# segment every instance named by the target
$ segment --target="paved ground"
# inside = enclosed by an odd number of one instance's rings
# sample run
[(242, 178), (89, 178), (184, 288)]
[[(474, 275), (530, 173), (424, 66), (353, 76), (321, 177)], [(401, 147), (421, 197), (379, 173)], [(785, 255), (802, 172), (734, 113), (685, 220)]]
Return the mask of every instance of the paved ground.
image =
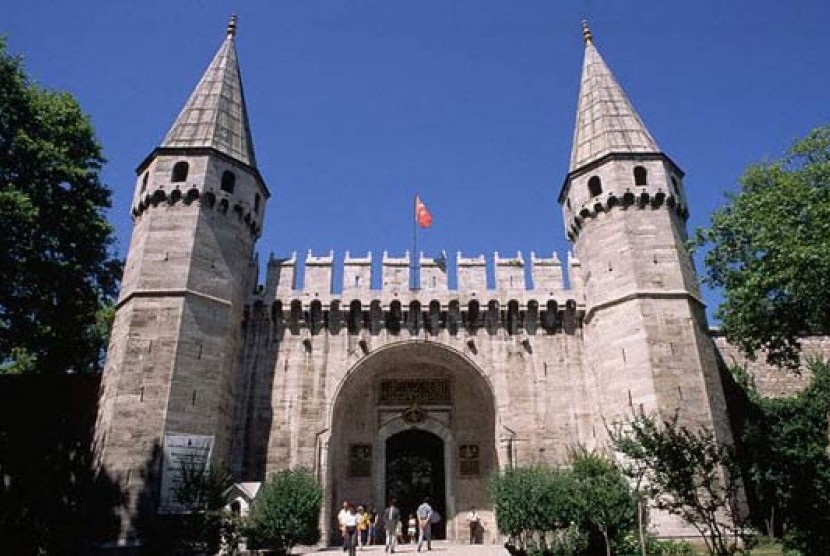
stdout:
[[(453, 544), (446, 541), (432, 541), (432, 551), (422, 551), (420, 554), (440, 556), (505, 556), (509, 553), (502, 547), (497, 545), (473, 545)], [(294, 549), (291, 554), (313, 554), (317, 556), (344, 556), (343, 548), (322, 550), (310, 549)], [(357, 552), (358, 556), (381, 556), (385, 554), (383, 546), (367, 546)], [(416, 555), (416, 544), (404, 544), (397, 547), (395, 554), (403, 554)]]

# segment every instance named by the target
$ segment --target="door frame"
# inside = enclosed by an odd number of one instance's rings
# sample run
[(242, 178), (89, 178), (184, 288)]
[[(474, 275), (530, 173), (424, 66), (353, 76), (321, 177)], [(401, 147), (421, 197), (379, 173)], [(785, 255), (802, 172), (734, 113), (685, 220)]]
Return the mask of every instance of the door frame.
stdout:
[(375, 492), (375, 501), (381, 501), (384, 508), (387, 502), (386, 497), (386, 441), (394, 435), (407, 430), (420, 430), (431, 433), (443, 440), (445, 485), (444, 499), (446, 506), (445, 515), (440, 517), (445, 520), (447, 540), (455, 540), (458, 536), (457, 525), (454, 519), (456, 513), (455, 494), (455, 440), (451, 429), (441, 422), (428, 416), (423, 421), (417, 424), (412, 424), (405, 421), (403, 417), (397, 417), (384, 424), (379, 428), (376, 438), (373, 467), (376, 471)]

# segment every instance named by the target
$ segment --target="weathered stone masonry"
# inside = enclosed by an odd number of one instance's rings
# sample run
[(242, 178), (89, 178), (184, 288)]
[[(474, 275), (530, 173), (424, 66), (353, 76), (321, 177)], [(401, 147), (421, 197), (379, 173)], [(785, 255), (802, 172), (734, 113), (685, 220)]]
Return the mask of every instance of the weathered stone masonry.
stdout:
[[(599, 54), (588, 29), (571, 161), (559, 198), (573, 255), (544, 257), (457, 257), (449, 270), (444, 259), (381, 256), (375, 278), (373, 255), (345, 256), (336, 270), (334, 254), (269, 259), (264, 285), (260, 287), (254, 245), (261, 232), (268, 191), (256, 165), (236, 54), (234, 19), (225, 40), (160, 146), (139, 166), (132, 209), (134, 226), (104, 374), (96, 435), (98, 464), (121, 484), (128, 496), (122, 511), (121, 541), (138, 540), (140, 516), (155, 512), (159, 503), (160, 449), (167, 435), (195, 435), (213, 438), (212, 461), (228, 464), (239, 480), (262, 480), (272, 471), (300, 465), (312, 470), (326, 490), (320, 528), (330, 532), (339, 501), (345, 498), (381, 507), (394, 494), (409, 504), (428, 491), (445, 518), (438, 530), (451, 539), (464, 538), (466, 510), (475, 505), (483, 517), (486, 543), (498, 537), (485, 489), (489, 473), (513, 465), (562, 462), (572, 446), (604, 447), (607, 424), (641, 409), (668, 415), (678, 411), (685, 422), (707, 426), (728, 442), (730, 433), (715, 347), (710, 337), (691, 259), (685, 250), (687, 209), (682, 170), (659, 148)], [(661, 534), (684, 534), (678, 525), (657, 515)]]

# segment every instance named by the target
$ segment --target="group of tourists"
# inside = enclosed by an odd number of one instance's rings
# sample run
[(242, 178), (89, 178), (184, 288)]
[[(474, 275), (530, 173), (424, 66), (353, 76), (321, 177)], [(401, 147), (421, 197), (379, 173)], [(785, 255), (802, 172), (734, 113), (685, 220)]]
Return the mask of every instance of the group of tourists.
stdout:
[(374, 544), (377, 536), (377, 527), (379, 520), (378, 512), (372, 507), (365, 508), (360, 505), (356, 507), (347, 501), (343, 501), (343, 506), (338, 515), (339, 527), (343, 537), (343, 551), (349, 551), (350, 555), (354, 554), (356, 548), (361, 548), (365, 545)]
[(417, 551), (420, 552), (423, 547), (431, 551), (432, 524), (440, 521), (440, 515), (431, 507), (429, 497), (426, 497), (415, 513), (410, 515), (407, 521), (406, 536), (404, 536), (404, 524), (400, 510), (395, 499), (391, 500), (381, 516), (372, 508), (366, 509), (362, 506), (355, 507), (348, 501), (343, 501), (343, 506), (338, 515), (338, 522), (343, 540), (343, 551), (348, 551), (350, 556), (354, 556), (356, 550), (375, 543), (379, 538), (381, 522), (385, 538), (385, 552), (394, 553), (399, 542), (413, 542), (417, 539)]

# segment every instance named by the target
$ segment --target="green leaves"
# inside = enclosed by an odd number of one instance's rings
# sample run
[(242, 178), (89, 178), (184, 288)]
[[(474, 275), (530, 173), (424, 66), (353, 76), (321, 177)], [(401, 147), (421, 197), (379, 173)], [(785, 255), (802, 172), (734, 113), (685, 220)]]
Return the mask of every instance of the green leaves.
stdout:
[(806, 334), (830, 334), (830, 189), (830, 126), (816, 129), (803, 139), (795, 143), (785, 158), (779, 161), (749, 167), (740, 181), (741, 191), (728, 197), (727, 205), (713, 214), (710, 227), (696, 231), (694, 246), (709, 248), (704, 259), (707, 268), (704, 282), (723, 290), (724, 302), (716, 311), (727, 339), (751, 355), (762, 349), (767, 350), (769, 362), (794, 367), (798, 366), (799, 336)]
[(541, 466), (509, 469), (492, 476), (490, 482), (490, 496), (494, 503), (498, 528), (522, 548), (548, 550), (555, 554), (572, 554), (588, 546), (588, 539), (600, 534), (604, 543), (603, 552), (624, 537), (626, 533), (636, 529), (636, 499), (627, 481), (615, 464), (603, 456), (576, 449), (571, 455), (571, 468), (553, 468)]
[(6, 53), (4, 41), (0, 40), (0, 216), (0, 364), (12, 362), (14, 352), (27, 352), (36, 362), (35, 369), (43, 373), (99, 370), (107, 332), (96, 326), (96, 312), (114, 299), (122, 266), (113, 253), (113, 229), (104, 216), (110, 204), (111, 191), (100, 182), (99, 173), (104, 161), (90, 122), (73, 97), (66, 93), (45, 90), (30, 82), (24, 72), (21, 60)]
[(738, 508), (741, 491), (740, 470), (732, 448), (719, 442), (710, 430), (703, 428), (691, 430), (680, 424), (678, 416), (663, 420), (655, 416), (638, 413), (627, 423), (619, 423), (610, 431), (613, 447), (627, 460), (626, 473), (641, 485), (643, 491), (657, 508), (678, 516), (697, 529), (711, 554), (733, 554), (737, 549), (739, 539), (744, 542), (749, 540), (742, 525), (742, 516)]
[(263, 484), (254, 501), (249, 518), (249, 533), (253, 544), (260, 547), (281, 550), (288, 550), (296, 544), (314, 545), (320, 538), (318, 521), (322, 502), (322, 489), (313, 476), (306, 469), (296, 468), (275, 473)]
[(742, 461), (755, 518), (770, 536), (782, 536), (786, 531), (785, 544), (809, 554), (819, 553), (830, 544), (830, 458), (827, 451), (828, 435), (828, 409), (830, 405), (830, 365), (821, 361), (809, 361), (808, 367), (813, 376), (811, 383), (805, 390), (790, 398), (764, 398), (750, 388), (745, 422), (742, 432)]

